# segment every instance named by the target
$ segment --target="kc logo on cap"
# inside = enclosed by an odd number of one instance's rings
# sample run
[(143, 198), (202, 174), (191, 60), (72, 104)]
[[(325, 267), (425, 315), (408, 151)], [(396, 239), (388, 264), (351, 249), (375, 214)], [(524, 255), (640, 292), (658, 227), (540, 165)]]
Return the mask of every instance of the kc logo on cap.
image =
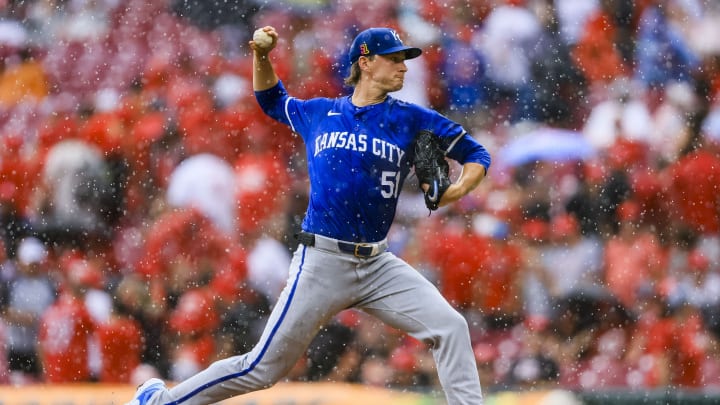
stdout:
[(400, 37), (396, 31), (394, 30), (390, 30), (390, 32), (397, 42), (399, 42), (402, 46), (402, 41)]

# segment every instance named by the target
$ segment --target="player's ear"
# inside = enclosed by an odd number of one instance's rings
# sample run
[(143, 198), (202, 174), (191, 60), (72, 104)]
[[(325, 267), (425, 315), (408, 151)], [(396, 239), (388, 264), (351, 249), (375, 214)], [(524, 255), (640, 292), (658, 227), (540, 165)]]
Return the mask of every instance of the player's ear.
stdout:
[(358, 67), (362, 70), (366, 70), (368, 66), (368, 62), (369, 62), (373, 59), (374, 55), (369, 55), (371, 56), (360, 56), (358, 59), (357, 64), (358, 62)]

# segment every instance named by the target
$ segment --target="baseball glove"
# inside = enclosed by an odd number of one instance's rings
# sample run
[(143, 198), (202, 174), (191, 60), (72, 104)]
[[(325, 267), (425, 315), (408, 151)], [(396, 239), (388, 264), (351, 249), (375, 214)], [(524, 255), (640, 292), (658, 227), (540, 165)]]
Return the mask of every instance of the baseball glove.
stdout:
[(429, 185), (428, 191), (424, 191), (424, 198), (426, 206), (432, 211), (438, 209), (440, 200), (451, 183), (449, 176), (449, 164), (445, 158), (445, 154), (441, 147), (438, 137), (430, 131), (422, 130), (416, 136), (414, 147), (414, 159), (413, 163), (420, 187), (424, 184)]

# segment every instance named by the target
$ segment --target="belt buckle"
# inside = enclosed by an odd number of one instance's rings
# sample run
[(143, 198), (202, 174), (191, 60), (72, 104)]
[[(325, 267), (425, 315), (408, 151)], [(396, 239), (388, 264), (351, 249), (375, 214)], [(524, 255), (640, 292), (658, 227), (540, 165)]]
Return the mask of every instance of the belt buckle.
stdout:
[[(371, 244), (363, 243), (359, 243), (355, 244), (354, 252), (354, 256), (359, 257), (368, 257), (372, 255), (372, 245)], [(359, 249), (365, 247), (370, 247), (371, 251), (369, 255), (363, 255), (359, 253)]]

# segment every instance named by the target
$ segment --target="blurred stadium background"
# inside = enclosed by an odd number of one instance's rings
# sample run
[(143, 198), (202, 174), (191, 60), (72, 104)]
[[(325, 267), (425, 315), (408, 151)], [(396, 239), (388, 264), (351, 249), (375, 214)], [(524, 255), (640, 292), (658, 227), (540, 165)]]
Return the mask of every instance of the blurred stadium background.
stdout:
[[(306, 200), (303, 150), (288, 129), (268, 120), (258, 109), (252, 93), (248, 41), (254, 28), (273, 24), (281, 35), (274, 66), (290, 91), (299, 98), (342, 95), (348, 42), (362, 29), (372, 26), (394, 26), (407, 42), (425, 49), (424, 56), (410, 62), (405, 87), (396, 97), (433, 107), (460, 122), (493, 153), (494, 164), (480, 191), (429, 217), (414, 184), (406, 186), (390, 248), (421, 270), (466, 317), (472, 328), (475, 354), (490, 404), (710, 404), (720, 402), (720, 89), (720, 4), (713, 0), (332, 0), (160, 1), (122, 0), (0, 1), (0, 352), (0, 405), (121, 403), (129, 398), (135, 385), (151, 375), (178, 381), (218, 359), (250, 348), (281, 286)], [(401, 404), (441, 404), (432, 362), (423, 344), (349, 310), (328, 324), (286, 380), (271, 390), (229, 403), (352, 403), (336, 396), (367, 402)]]

